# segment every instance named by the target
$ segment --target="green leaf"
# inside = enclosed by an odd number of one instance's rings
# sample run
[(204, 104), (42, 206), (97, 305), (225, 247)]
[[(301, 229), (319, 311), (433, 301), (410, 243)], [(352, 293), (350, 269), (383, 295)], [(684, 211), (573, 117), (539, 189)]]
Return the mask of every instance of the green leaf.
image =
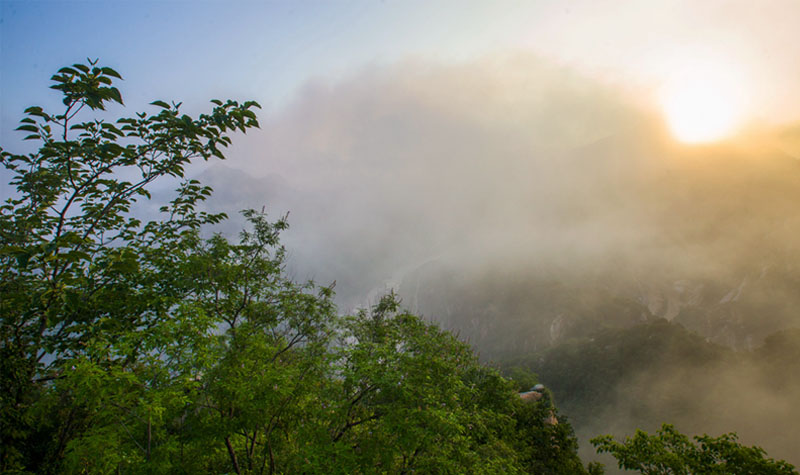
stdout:
[(78, 75), (78, 71), (70, 67), (63, 67), (57, 71), (59, 74), (72, 75)]
[(101, 69), (102, 73), (108, 76), (118, 79), (122, 80), (122, 78), (118, 72), (113, 69), (109, 67), (102, 67)]
[(109, 91), (111, 98), (116, 102), (120, 104), (124, 104), (120, 91), (115, 87), (111, 87)]
[(26, 268), (31, 256), (31, 255), (25, 252), (21, 252), (16, 254), (16, 258), (18, 266), (21, 268)]

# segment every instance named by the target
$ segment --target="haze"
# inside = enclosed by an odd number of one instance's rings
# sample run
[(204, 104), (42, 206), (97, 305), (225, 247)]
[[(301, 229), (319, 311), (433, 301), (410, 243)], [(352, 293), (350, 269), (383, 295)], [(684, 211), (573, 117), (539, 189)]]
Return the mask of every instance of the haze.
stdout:
[[(758, 349), (769, 334), (800, 326), (800, 243), (800, 85), (800, 42), (796, 42), (800, 3), (789, 0), (757, 2), (623, 1), (517, 2), (252, 3), (2, 2), (0, 134), (4, 148), (22, 150), (15, 128), (27, 104), (51, 105), (55, 97), (44, 95), (49, 75), (63, 65), (96, 56), (122, 73), (128, 114), (155, 99), (183, 101), (188, 111), (202, 111), (209, 98), (256, 99), (264, 105), (261, 130), (236, 139), (225, 163), (194, 166), (192, 172), (217, 190), (208, 207), (229, 212), (264, 206), (274, 216), (289, 212), (291, 228), (284, 237), (294, 277), (335, 284), (342, 312), (369, 305), (389, 289), (397, 290), (407, 306), (468, 339), (486, 360), (501, 361), (536, 354), (603, 328), (626, 328), (664, 318), (741, 355)], [(796, 379), (781, 390), (763, 387), (740, 393), (741, 379), (756, 380), (764, 367), (748, 363), (743, 373), (720, 370), (709, 388), (690, 378), (693, 390), (705, 392), (690, 400), (677, 422), (688, 422), (711, 407), (727, 408), (697, 432), (737, 431), (747, 443), (762, 445), (774, 456), (800, 463), (792, 449), (800, 442)], [(626, 431), (642, 422), (620, 418), (624, 396), (596, 412), (598, 419), (575, 421), (582, 438), (606, 429)], [(651, 375), (621, 382), (613, 391), (638, 394), (644, 381), (661, 395), (685, 383), (679, 370), (654, 381)], [(244, 222), (235, 217), (219, 231), (234, 234)], [(656, 415), (671, 414), (656, 398), (647, 403)]]

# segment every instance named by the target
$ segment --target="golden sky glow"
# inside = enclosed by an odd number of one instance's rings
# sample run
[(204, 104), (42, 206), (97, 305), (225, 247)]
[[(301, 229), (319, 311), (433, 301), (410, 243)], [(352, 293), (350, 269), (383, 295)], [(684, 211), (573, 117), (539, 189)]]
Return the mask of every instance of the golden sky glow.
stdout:
[(709, 63), (689, 63), (677, 71), (666, 82), (660, 98), (662, 110), (668, 125), (677, 140), (686, 143), (704, 143), (717, 141), (727, 138), (736, 133), (746, 118), (746, 103), (747, 91), (743, 78), (732, 69), (721, 65)]

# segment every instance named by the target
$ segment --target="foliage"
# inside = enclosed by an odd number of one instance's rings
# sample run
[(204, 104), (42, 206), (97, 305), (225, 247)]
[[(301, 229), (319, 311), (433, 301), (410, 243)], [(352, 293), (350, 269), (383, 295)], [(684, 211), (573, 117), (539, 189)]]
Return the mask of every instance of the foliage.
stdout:
[(527, 369), (521, 366), (513, 366), (504, 370), (504, 373), (508, 379), (512, 382), (516, 390), (520, 392), (528, 391), (539, 382), (538, 375)]
[[(71, 460), (77, 470), (104, 470), (95, 454), (119, 452), (124, 440), (140, 449), (117, 463), (152, 460), (168, 409), (184, 405), (188, 386), (184, 354), (215, 339), (220, 316), (197, 312), (189, 318), (189, 297), (204, 290), (184, 272), (207, 245), (198, 238), (201, 225), (219, 222), (224, 216), (197, 212), (194, 206), (211, 192), (192, 180), (183, 181), (174, 200), (161, 210), (168, 218), (143, 224), (129, 212), (136, 199), (149, 196), (148, 185), (163, 177), (183, 177), (185, 165), (197, 158), (222, 157), (220, 149), (231, 143), (230, 132), (256, 127), (255, 102), (214, 101), (214, 110), (195, 119), (180, 113), (180, 104), (152, 103), (160, 109), (155, 115), (140, 114), (111, 123), (101, 120), (75, 122), (79, 112), (103, 110), (109, 102), (123, 104), (120, 92), (111, 84), (120, 74), (93, 62), (62, 68), (53, 78), (53, 89), (62, 92), (64, 111), (55, 115), (30, 106), (18, 129), (40, 144), (37, 152), (22, 156), (0, 149), (2, 164), (12, 175), (16, 193), (0, 207), (0, 240), (2, 371), (2, 469), (23, 465), (40, 472), (55, 471), (61, 460)], [(124, 428), (128, 436), (107, 431), (110, 420)]]
[(676, 323), (660, 319), (621, 329), (610, 328), (596, 333), (589, 338), (564, 341), (542, 353), (525, 356), (509, 362), (506, 367), (520, 366), (533, 370), (556, 396), (559, 409), (567, 413), (577, 433), (586, 439), (580, 439), (584, 457), (591, 457), (589, 437), (610, 432), (617, 436), (634, 432), (637, 426), (659, 427), (664, 420), (681, 427), (685, 432), (699, 434), (737, 430), (744, 439), (755, 440), (771, 454), (797, 464), (791, 458), (795, 452), (798, 430), (792, 422), (799, 415), (793, 403), (800, 396), (799, 365), (800, 331), (788, 329), (767, 338), (762, 346), (752, 351), (735, 351), (710, 342)]
[(659, 319), (626, 328), (610, 328), (596, 333), (587, 338), (567, 340), (541, 353), (524, 356), (508, 362), (505, 366), (527, 368), (535, 372), (543, 383), (557, 395), (559, 408), (569, 413), (576, 427), (586, 428), (604, 418), (602, 427), (588, 427), (594, 435), (608, 425), (618, 425), (618, 421), (630, 419), (632, 413), (636, 420), (658, 424), (665, 419), (684, 421), (685, 416), (697, 403), (696, 393), (706, 393), (704, 384), (711, 382), (720, 369), (737, 363), (737, 355), (732, 351), (709, 342), (678, 325)]
[(765, 451), (759, 447), (749, 447), (739, 444), (736, 434), (730, 433), (718, 437), (702, 436), (695, 436), (693, 443), (686, 435), (679, 433), (672, 425), (666, 424), (654, 436), (640, 430), (623, 442), (616, 441), (609, 435), (596, 437), (591, 441), (600, 453), (609, 453), (617, 459), (620, 469), (637, 470), (646, 475), (667, 474), (765, 474), (796, 474), (794, 467), (784, 461), (778, 461), (765, 457)]
[(452, 335), (399, 309), (397, 301), (392, 293), (382, 299), (369, 313), (363, 312), (345, 321), (345, 341), (349, 342), (341, 356), (339, 374), (342, 384), (344, 405), (337, 409), (346, 415), (335, 436), (350, 445), (374, 448), (375, 459), (362, 458), (349, 472), (368, 473), (378, 467), (389, 473), (423, 472), (448, 473), (583, 473), (583, 468), (576, 454), (577, 445), (569, 424), (551, 426), (545, 423), (553, 409), (547, 400), (533, 405), (521, 401), (513, 383), (503, 378), (494, 370), (480, 364), (470, 348)]
[[(0, 383), (0, 471), (22, 473), (404, 473), (411, 472), (464, 473), (583, 473), (570, 425), (543, 423), (553, 409), (549, 403), (523, 404), (511, 383), (478, 362), (469, 347), (450, 334), (401, 309), (394, 294), (352, 317), (340, 317), (332, 303), (333, 288), (293, 282), (285, 276), (279, 233), (288, 226), (284, 218), (271, 223), (263, 213), (245, 211), (250, 226), (235, 243), (220, 235), (203, 238), (201, 230), (226, 218), (198, 210), (212, 190), (183, 176), (190, 160), (221, 158), (233, 132), (257, 127), (256, 102), (213, 101), (212, 111), (196, 118), (180, 113), (180, 105), (155, 100), (156, 112), (108, 122), (97, 118), (77, 123), (79, 113), (103, 110), (110, 104), (124, 102), (113, 81), (121, 78), (115, 70), (91, 62), (61, 69), (52, 79), (63, 98), (64, 110), (56, 115), (32, 106), (18, 129), (40, 145), (37, 151), (23, 156), (0, 150), (3, 165), (11, 174), (16, 193), (0, 207)], [(143, 223), (131, 210), (137, 199), (149, 199), (152, 182), (171, 178), (180, 181), (173, 199), (161, 209), (161, 218)]]

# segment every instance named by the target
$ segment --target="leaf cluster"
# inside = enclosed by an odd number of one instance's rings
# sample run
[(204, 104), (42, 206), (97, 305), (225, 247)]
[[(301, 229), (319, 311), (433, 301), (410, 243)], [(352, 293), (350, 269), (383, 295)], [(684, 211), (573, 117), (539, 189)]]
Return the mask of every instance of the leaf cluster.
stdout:
[(619, 442), (609, 435), (600, 436), (590, 440), (600, 453), (609, 453), (617, 459), (620, 469), (637, 470), (644, 475), (671, 474), (761, 474), (789, 475), (798, 473), (793, 466), (782, 460), (777, 461), (767, 457), (763, 449), (757, 446), (749, 447), (739, 443), (736, 434), (730, 433), (715, 437), (705, 435), (693, 437), (693, 441), (685, 435), (677, 431), (673, 425), (664, 424), (657, 434), (650, 435), (640, 429), (631, 437), (627, 437), (623, 442)]

